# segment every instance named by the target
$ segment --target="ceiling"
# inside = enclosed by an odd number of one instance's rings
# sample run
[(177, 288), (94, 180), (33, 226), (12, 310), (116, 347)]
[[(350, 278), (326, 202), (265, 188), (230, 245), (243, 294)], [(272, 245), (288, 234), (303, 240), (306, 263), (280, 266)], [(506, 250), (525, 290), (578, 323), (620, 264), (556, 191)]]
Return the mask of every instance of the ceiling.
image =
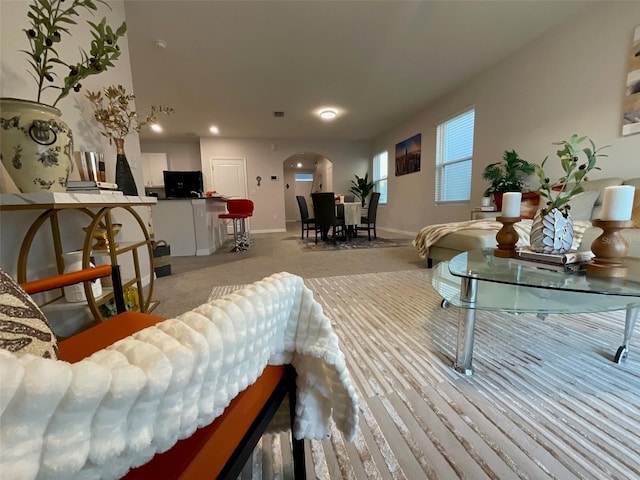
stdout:
[[(176, 114), (159, 119), (165, 131), (160, 135), (144, 129), (141, 138), (175, 142), (198, 141), (199, 137), (214, 136), (207, 130), (212, 124), (220, 128), (219, 137), (289, 139), (368, 140), (401, 123), (437, 97), (461, 84), (520, 48), (589, 3), (582, 1), (461, 1), (258, 1), (124, 0), (137, 111), (146, 113), (152, 104), (173, 106)], [(322, 106), (334, 106), (341, 115), (331, 122), (322, 122), (315, 113)], [(164, 49), (156, 47), (156, 40), (167, 42)], [(285, 112), (282, 118), (273, 117), (273, 111)]]

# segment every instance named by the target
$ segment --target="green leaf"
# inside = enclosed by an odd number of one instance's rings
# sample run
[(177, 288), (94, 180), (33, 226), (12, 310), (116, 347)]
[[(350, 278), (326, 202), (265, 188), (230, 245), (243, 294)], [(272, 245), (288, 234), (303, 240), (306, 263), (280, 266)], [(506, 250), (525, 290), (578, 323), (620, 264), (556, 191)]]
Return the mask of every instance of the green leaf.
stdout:
[(126, 32), (127, 30), (127, 26), (125, 22), (123, 22), (119, 28), (116, 31), (117, 36), (119, 37), (123, 36)]

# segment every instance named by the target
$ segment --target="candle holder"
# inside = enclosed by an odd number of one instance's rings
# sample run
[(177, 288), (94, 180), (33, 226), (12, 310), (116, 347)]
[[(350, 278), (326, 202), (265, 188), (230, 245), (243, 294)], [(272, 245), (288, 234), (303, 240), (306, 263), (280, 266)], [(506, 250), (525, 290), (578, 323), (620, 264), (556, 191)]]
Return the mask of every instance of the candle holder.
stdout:
[(587, 274), (595, 276), (620, 278), (626, 276), (628, 272), (628, 268), (622, 264), (622, 260), (625, 258), (629, 250), (629, 245), (626, 239), (621, 235), (620, 230), (634, 226), (632, 221), (607, 220), (595, 219), (591, 221), (593, 225), (602, 229), (603, 233), (592, 242), (591, 249), (594, 255), (592, 262), (587, 265)]
[(494, 256), (502, 258), (513, 258), (517, 256), (516, 249), (516, 244), (519, 238), (519, 236), (513, 225), (521, 220), (520, 217), (509, 217), (499, 216), (495, 219), (504, 225), (502, 226), (496, 235), (496, 239), (498, 243), (498, 247), (494, 251)]

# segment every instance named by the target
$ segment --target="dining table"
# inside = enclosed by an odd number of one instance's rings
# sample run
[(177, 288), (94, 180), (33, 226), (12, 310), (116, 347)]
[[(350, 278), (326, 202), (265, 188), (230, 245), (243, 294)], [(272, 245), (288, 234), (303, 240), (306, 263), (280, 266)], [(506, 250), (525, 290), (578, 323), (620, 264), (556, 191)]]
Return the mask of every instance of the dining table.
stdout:
[(342, 205), (344, 213), (344, 223), (347, 228), (346, 232), (346, 236), (347, 240), (352, 237), (355, 236), (356, 232), (355, 226), (359, 224), (361, 220), (362, 211), (362, 207), (361, 202), (346, 202), (342, 203), (337, 203), (336, 208), (337, 214), (340, 210), (338, 205)]

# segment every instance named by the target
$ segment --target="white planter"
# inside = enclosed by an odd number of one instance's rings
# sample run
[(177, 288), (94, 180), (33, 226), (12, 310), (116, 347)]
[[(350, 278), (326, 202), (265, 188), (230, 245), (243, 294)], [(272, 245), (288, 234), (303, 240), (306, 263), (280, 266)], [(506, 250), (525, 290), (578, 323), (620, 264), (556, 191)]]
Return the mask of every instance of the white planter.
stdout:
[(73, 168), (73, 142), (71, 130), (60, 118), (61, 112), (57, 108), (31, 101), (3, 97), (0, 101), (0, 141), (2, 162), (7, 172), (22, 193), (49, 192), (66, 192), (67, 179)]
[(532, 223), (530, 238), (531, 247), (537, 252), (541, 253), (554, 254), (564, 253), (571, 249), (573, 241), (573, 221), (570, 213), (565, 217), (559, 209), (554, 209), (544, 216), (541, 215), (541, 210), (537, 211)]
[[(86, 302), (87, 300), (84, 288), (84, 283), (80, 283), (64, 287), (65, 300), (70, 303)], [(77, 250), (63, 254), (65, 266), (65, 273), (82, 270), (82, 261), (83, 253), (81, 250)], [(94, 298), (99, 297), (102, 293), (102, 287), (100, 279), (97, 279), (92, 282), (92, 291)], [(94, 267), (93, 263), (90, 263), (90, 267)]]

